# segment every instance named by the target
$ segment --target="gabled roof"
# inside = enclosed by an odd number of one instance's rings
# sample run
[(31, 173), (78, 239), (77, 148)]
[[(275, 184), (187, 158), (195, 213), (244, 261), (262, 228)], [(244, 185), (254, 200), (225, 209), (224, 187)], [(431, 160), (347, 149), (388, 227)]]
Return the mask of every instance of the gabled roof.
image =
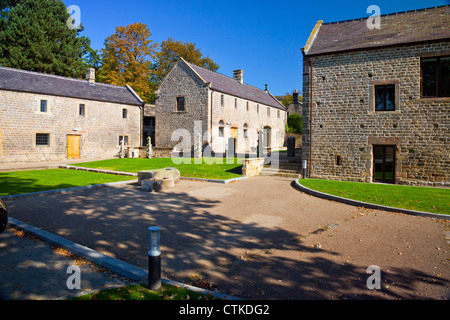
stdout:
[(273, 95), (268, 92), (244, 83), (243, 84), (232, 78), (226, 76), (195, 65), (188, 62), (181, 58), (180, 60), (187, 64), (205, 83), (210, 83), (210, 88), (214, 90), (258, 103), (264, 104), (281, 110), (286, 111), (285, 107), (281, 104), (278, 101)]
[(369, 29), (366, 24), (369, 18), (365, 18), (322, 24), (320, 20), (312, 32), (304, 49), (306, 55), (315, 55), (338, 52), (387, 46), (442, 40), (450, 40), (450, 5), (443, 6), (390, 14), (380, 16), (381, 29)]
[(0, 67), (0, 90), (6, 90), (23, 92), (50, 95), (99, 101), (140, 106), (142, 105), (142, 101), (130, 87), (124, 87), (98, 83), (90, 84), (89, 81), (58, 76), (4, 67)]

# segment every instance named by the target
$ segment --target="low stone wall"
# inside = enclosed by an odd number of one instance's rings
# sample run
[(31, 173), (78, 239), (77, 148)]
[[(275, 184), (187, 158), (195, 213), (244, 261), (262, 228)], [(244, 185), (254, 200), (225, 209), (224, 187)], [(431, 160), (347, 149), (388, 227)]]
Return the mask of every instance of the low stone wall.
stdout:
[(262, 170), (264, 166), (265, 158), (251, 158), (247, 159), (242, 159), (243, 165), (242, 170), (243, 176), (246, 176), (247, 178), (261, 175)]

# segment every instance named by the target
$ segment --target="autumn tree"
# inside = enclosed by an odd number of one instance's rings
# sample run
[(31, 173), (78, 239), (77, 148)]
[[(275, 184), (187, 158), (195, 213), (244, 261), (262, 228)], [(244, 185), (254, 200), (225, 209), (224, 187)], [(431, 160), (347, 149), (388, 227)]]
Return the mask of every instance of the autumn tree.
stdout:
[(155, 62), (153, 65), (153, 81), (158, 86), (165, 76), (169, 72), (180, 57), (191, 63), (215, 72), (221, 67), (213, 61), (209, 56), (204, 57), (200, 49), (195, 46), (197, 45), (193, 43), (178, 41), (170, 38), (167, 40), (162, 42), (158, 51), (155, 57)]
[(108, 37), (105, 41), (104, 47), (101, 52), (102, 62), (98, 77), (99, 81), (120, 86), (130, 85), (145, 102), (152, 102), (154, 99), (155, 86), (151, 78), (151, 68), (157, 44), (152, 43), (151, 37), (151, 33), (147, 25), (140, 23), (135, 23), (125, 27), (121, 26), (117, 27), (114, 34)]
[(0, 0), (0, 65), (15, 68), (70, 77), (81, 78), (86, 75), (86, 65), (83, 58), (90, 45), (90, 39), (79, 35), (84, 29), (69, 29), (66, 24), (70, 16), (64, 3), (59, 0)]

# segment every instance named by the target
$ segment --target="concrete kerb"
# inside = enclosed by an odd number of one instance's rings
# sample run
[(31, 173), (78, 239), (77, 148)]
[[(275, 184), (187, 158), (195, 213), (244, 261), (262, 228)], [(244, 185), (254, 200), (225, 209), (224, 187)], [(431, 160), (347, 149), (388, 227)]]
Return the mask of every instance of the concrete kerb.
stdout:
[[(121, 175), (126, 175), (135, 176), (139, 175), (137, 173), (133, 173), (118, 171), (100, 169), (80, 167), (68, 165), (60, 165), (59, 168), (64, 169), (84, 171), (112, 174)], [(229, 179), (213, 179), (197, 178), (185, 177), (181, 177), (179, 178), (185, 180), (200, 181), (225, 184), (238, 181), (241, 180), (248, 178), (246, 176), (242, 176), (242, 177), (233, 178)]]
[(393, 207), (386, 206), (370, 203), (360, 201), (346, 198), (336, 196), (310, 189), (302, 185), (299, 181), (301, 179), (295, 179), (295, 187), (299, 190), (306, 193), (323, 199), (335, 201), (350, 205), (385, 211), (402, 213), (412, 215), (439, 219), (450, 220), (450, 215), (439, 214), (435, 213), (425, 212), (412, 210)]
[[(135, 281), (143, 283), (148, 279), (148, 271), (114, 258), (101, 253), (89, 248), (35, 227), (13, 218), (9, 218), (8, 224), (13, 227), (24, 231), (39, 238), (44, 241), (65, 249), (73, 253), (98, 265), (105, 267), (114, 272)], [(182, 287), (195, 292), (208, 295), (224, 300), (243, 300), (240, 298), (224, 294), (216, 291), (212, 291), (173, 281), (166, 279), (161, 279), (161, 283), (169, 285)]]

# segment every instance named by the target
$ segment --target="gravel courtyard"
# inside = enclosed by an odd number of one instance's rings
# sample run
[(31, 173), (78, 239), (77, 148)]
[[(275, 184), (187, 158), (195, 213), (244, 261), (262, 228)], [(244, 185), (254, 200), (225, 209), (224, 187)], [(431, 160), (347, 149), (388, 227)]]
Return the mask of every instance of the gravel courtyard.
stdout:
[[(448, 222), (434, 219), (360, 208), (312, 197), (294, 189), (291, 179), (276, 177), (256, 177), (225, 185), (184, 180), (174, 188), (160, 193), (141, 192), (137, 185), (131, 184), (65, 194), (49, 195), (8, 201), (8, 208), (12, 217), (142, 268), (147, 269), (148, 226), (161, 226), (162, 268), (164, 278), (213, 287), (226, 293), (250, 299), (448, 299), (450, 274), (448, 246), (445, 231), (449, 231)], [(368, 266), (377, 266), (381, 272), (381, 290), (369, 290), (366, 283), (373, 273), (367, 273)]]

